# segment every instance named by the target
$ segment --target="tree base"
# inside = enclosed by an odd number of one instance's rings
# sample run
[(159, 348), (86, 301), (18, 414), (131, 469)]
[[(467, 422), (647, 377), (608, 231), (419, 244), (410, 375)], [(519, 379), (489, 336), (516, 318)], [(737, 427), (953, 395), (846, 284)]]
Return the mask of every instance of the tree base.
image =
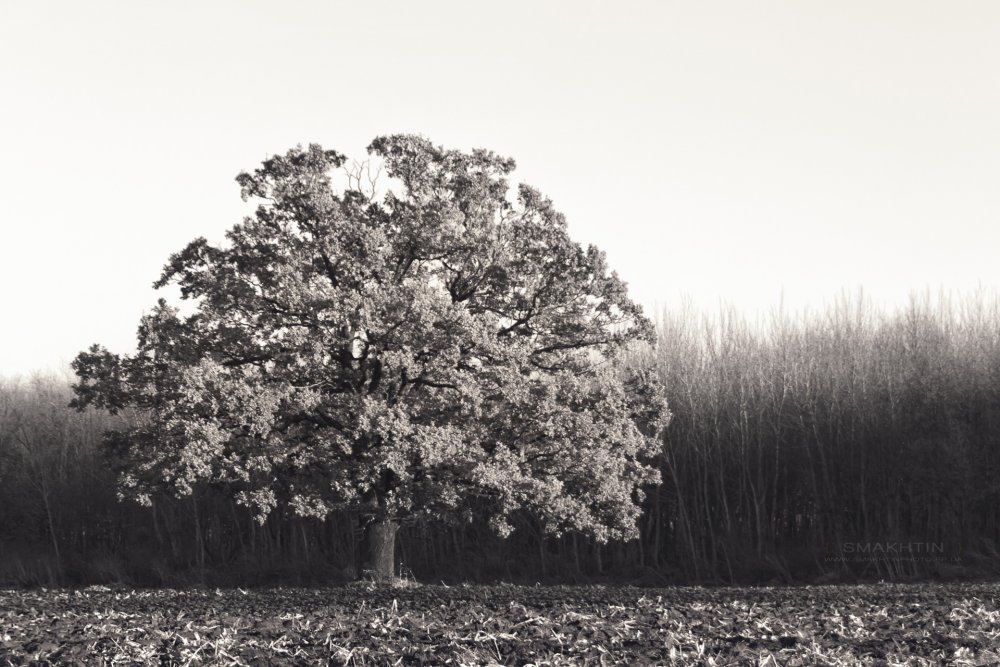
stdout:
[(395, 578), (395, 545), (398, 522), (388, 517), (377, 517), (366, 525), (364, 540), (364, 560), (362, 568), (363, 575), (377, 583), (392, 583)]

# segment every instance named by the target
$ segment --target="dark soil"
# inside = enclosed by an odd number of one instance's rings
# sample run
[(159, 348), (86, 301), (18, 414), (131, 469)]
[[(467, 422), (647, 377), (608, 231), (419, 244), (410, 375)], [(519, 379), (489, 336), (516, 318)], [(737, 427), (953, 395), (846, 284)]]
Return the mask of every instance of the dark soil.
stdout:
[(1000, 665), (1000, 584), (930, 584), (754, 588), (479, 587), (410, 586), (378, 588), (364, 584), (332, 589), (182, 590), (134, 590), (112, 589), (0, 591), (0, 665), (385, 665), (579, 665), (962, 665)]

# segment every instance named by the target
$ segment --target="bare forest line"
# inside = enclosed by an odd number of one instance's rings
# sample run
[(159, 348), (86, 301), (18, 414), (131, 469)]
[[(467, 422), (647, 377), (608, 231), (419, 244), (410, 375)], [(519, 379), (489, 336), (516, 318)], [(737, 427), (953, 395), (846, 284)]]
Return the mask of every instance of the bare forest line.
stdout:
[[(633, 583), (817, 581), (863, 577), (892, 579), (995, 575), (1000, 569), (1000, 303), (996, 294), (982, 293), (960, 300), (922, 295), (895, 311), (881, 311), (861, 297), (843, 297), (821, 313), (776, 316), (753, 325), (731, 308), (709, 317), (688, 309), (658, 314), (658, 347), (634, 353), (631, 363), (654, 367), (665, 382), (673, 419), (665, 434), (660, 464), (663, 482), (646, 497), (639, 541), (599, 545), (581, 533), (543, 539), (531, 517), (523, 516), (509, 538), (496, 537), (484, 523), (419, 523), (400, 527), (396, 557), (402, 574), (426, 581), (608, 581)], [(297, 517), (280, 508), (261, 526), (220, 487), (202, 486), (187, 498), (157, 497), (149, 508), (117, 500), (114, 465), (101, 447), (101, 433), (115, 421), (134, 417), (69, 409), (71, 377), (38, 376), (0, 381), (0, 584), (9, 585), (105, 583), (242, 585), (275, 583), (312, 584), (351, 580), (356, 574), (361, 526), (356, 515), (343, 511), (323, 520)]]

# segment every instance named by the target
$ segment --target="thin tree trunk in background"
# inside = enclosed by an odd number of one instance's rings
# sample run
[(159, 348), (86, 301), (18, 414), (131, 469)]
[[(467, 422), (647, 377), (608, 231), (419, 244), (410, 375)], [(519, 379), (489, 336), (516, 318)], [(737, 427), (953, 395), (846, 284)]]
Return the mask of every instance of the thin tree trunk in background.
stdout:
[(242, 529), (236, 509), (236, 503), (230, 500), (229, 504), (232, 520), (233, 532), (235, 533), (239, 543), (241, 553), (246, 553), (246, 545)]
[(545, 549), (545, 544), (544, 535), (539, 528), (538, 537), (538, 549), (541, 572), (541, 576), (545, 578), (547, 571)]
[(197, 502), (196, 492), (192, 492), (192, 504), (194, 517), (195, 539), (196, 557), (200, 580), (204, 584), (205, 568), (205, 554), (204, 545), (201, 527), (200, 514)]
[(678, 521), (680, 525), (678, 532), (685, 537), (685, 544), (690, 557), (689, 562), (693, 567), (695, 579), (700, 579), (699, 559), (690, 521), (677, 471), (677, 463), (672, 450), (668, 450), (669, 461), (667, 466), (677, 494), (677, 505)]
[(151, 505), (150, 510), (153, 520), (154, 534), (158, 547), (163, 544), (162, 534), (155, 501)]
[(582, 573), (579, 555), (578, 541), (578, 537), (576, 533), (573, 533), (572, 538), (572, 548), (575, 571), (578, 575)]
[(62, 574), (62, 558), (54, 522), (53, 514), (49, 497), (49, 491), (43, 482), (41, 488), (47, 520), (48, 528), (54, 551), (56, 562), (56, 574), (57, 578), (61, 578)]
[(309, 542), (305, 524), (303, 519), (299, 519), (299, 527), (302, 540), (303, 556), (306, 563), (310, 562), (310, 555)]
[[(661, 549), (662, 539), (661, 535), (662, 529), (662, 502), (659, 487), (655, 493), (655, 497), (653, 513), (653, 531), (651, 555), (653, 568), (659, 569), (660, 565)], [(574, 547), (576, 550), (576, 543), (574, 540)]]

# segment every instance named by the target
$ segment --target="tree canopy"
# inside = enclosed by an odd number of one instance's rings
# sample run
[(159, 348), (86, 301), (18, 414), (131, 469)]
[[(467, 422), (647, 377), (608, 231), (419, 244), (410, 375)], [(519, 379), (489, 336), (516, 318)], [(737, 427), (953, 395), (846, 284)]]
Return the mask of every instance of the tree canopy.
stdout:
[(584, 248), (569, 237), (565, 219), (536, 189), (507, 183), (515, 162), (484, 150), (445, 150), (416, 135), (378, 137), (369, 147), (370, 159), (383, 164), (389, 185), (366, 188), (355, 178), (342, 179), (346, 157), (316, 145), (295, 148), (237, 177), (244, 199), (258, 202), (255, 212), (233, 227), (219, 246), (199, 238), (171, 257), (155, 287), (176, 284), (191, 307), (181, 310), (162, 299), (140, 322), (136, 353), (118, 356), (97, 345), (76, 357), (75, 406), (135, 410), (142, 418), (108, 436), (121, 461), (120, 492), (146, 503), (155, 493), (189, 494), (201, 484), (223, 485), (263, 520), (279, 503), (302, 515), (322, 517), (335, 508), (353, 507), (371, 515), (396, 518), (487, 516), (497, 531), (506, 533), (516, 512), (530, 511), (549, 532), (582, 531), (601, 539), (634, 537), (643, 486), (658, 482), (655, 459), (669, 412), (656, 378), (621, 363), (634, 343), (651, 339), (653, 329), (597, 247)]

